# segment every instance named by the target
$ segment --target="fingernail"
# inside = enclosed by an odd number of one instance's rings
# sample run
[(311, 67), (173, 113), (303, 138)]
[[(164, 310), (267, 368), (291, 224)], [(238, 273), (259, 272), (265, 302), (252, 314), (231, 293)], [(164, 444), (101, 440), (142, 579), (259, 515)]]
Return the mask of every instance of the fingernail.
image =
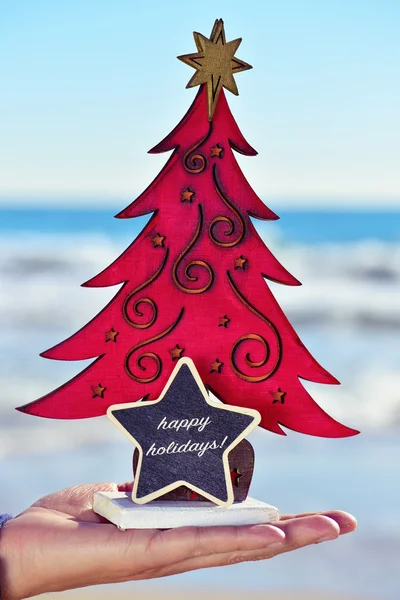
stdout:
[(319, 538), (315, 543), (318, 544), (324, 542), (333, 540), (337, 538), (337, 536), (335, 535), (331, 535), (327, 534)]
[(341, 532), (342, 533), (347, 533), (347, 532), (355, 530), (357, 527), (357, 523), (356, 521), (353, 523), (347, 523), (340, 526)]
[(265, 547), (272, 552), (275, 553), (279, 552), (283, 549), (284, 545), (282, 542), (275, 542), (271, 544), (269, 544)]

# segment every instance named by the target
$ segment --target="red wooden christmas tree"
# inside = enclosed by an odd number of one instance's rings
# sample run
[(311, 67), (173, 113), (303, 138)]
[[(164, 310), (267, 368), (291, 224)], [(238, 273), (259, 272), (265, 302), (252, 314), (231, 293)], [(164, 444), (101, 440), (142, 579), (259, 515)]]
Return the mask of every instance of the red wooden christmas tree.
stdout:
[(78, 360), (96, 358), (84, 371), (55, 391), (18, 409), (32, 415), (62, 419), (77, 419), (103, 415), (111, 404), (158, 398), (163, 389), (177, 360), (184, 355), (192, 358), (205, 385), (225, 403), (257, 409), (262, 416), (261, 425), (272, 432), (283, 434), (282, 426), (304, 433), (328, 437), (344, 437), (358, 433), (334, 420), (318, 406), (298, 379), (336, 385), (338, 381), (318, 364), (301, 342), (279, 306), (264, 279), (295, 286), (300, 284), (277, 260), (261, 240), (249, 217), (272, 221), (278, 217), (262, 203), (242, 174), (233, 151), (251, 156), (257, 153), (243, 138), (228, 106), (222, 86), (237, 94), (233, 74), (251, 67), (234, 56), (241, 40), (226, 43), (222, 21), (217, 21), (209, 39), (195, 33), (198, 53), (179, 57), (197, 70), (189, 85), (202, 85), (193, 103), (177, 127), (151, 153), (174, 151), (155, 181), (117, 218), (129, 218), (154, 213), (143, 231), (114, 263), (83, 286), (99, 287), (123, 284), (113, 299), (96, 317), (70, 338), (43, 353), (43, 357), (60, 360)]

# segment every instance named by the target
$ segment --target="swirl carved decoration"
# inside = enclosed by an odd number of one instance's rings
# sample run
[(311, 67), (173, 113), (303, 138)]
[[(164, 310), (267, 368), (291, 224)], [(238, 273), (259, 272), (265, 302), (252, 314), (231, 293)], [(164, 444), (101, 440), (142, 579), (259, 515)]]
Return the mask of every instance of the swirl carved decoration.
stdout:
[(202, 268), (206, 270), (208, 279), (206, 283), (200, 287), (196, 288), (185, 285), (179, 278), (179, 268), (186, 255), (190, 252), (191, 248), (194, 246), (200, 235), (203, 225), (204, 218), (202, 205), (199, 203), (199, 217), (197, 226), (193, 236), (189, 243), (179, 255), (173, 266), (172, 273), (173, 280), (176, 286), (182, 291), (189, 294), (199, 294), (208, 290), (214, 281), (214, 273), (210, 265), (206, 262), (202, 260), (191, 260), (186, 266), (184, 270), (184, 275), (186, 280), (191, 283), (195, 283), (198, 281), (198, 277), (192, 274), (193, 267)]
[[(124, 310), (124, 316), (126, 321), (133, 327), (139, 329), (146, 329), (152, 326), (156, 320), (157, 316), (157, 306), (151, 298), (145, 297), (136, 300), (133, 306), (133, 310), (135, 314), (140, 317), (143, 317), (143, 312), (140, 311), (138, 307), (142, 304), (150, 306), (152, 314), (150, 318), (147, 322), (141, 323), (135, 323), (128, 315), (126, 310)], [(123, 307), (126, 309), (126, 306)]]
[[(282, 349), (282, 344), (280, 336), (276, 328), (273, 323), (253, 306), (248, 301), (240, 292), (234, 282), (231, 275), (228, 270), (227, 276), (232, 289), (235, 294), (245, 307), (262, 320), (269, 328), (272, 334), (274, 341), (274, 346), (272, 349), (269, 343), (261, 335), (251, 333), (243, 335), (236, 340), (231, 349), (230, 356), (230, 364), (233, 371), (238, 377), (247, 382), (252, 383), (258, 383), (271, 377), (278, 367), (281, 359)], [(263, 360), (257, 361), (253, 361), (250, 356), (250, 351), (245, 354), (245, 363), (250, 368), (259, 369), (266, 366), (266, 371), (257, 375), (249, 375), (243, 372), (237, 364), (237, 355), (239, 351), (246, 343), (250, 343), (254, 346), (255, 343), (261, 344), (264, 354)]]
[(169, 251), (167, 248), (163, 261), (155, 273), (149, 278), (130, 292), (125, 299), (122, 308), (123, 317), (128, 324), (136, 329), (146, 329), (152, 326), (157, 318), (157, 307), (155, 302), (149, 297), (139, 298), (136, 300), (133, 306), (133, 311), (137, 317), (142, 317), (143, 313), (139, 310), (139, 306), (143, 304), (151, 307), (151, 316), (149, 320), (141, 323), (133, 321), (128, 312), (129, 304), (132, 298), (158, 278), (162, 271), (167, 261)]
[(212, 132), (212, 123), (210, 123), (208, 133), (200, 140), (189, 149), (185, 154), (183, 158), (183, 165), (186, 171), (192, 174), (199, 174), (203, 172), (207, 166), (207, 159), (204, 154), (195, 151), (199, 148), (207, 141)]
[(217, 165), (213, 164), (213, 183), (218, 194), (224, 203), (235, 216), (238, 222), (238, 234), (235, 240), (227, 241), (222, 241), (217, 238), (217, 230), (219, 224), (226, 223), (228, 226), (223, 233), (226, 236), (230, 236), (235, 233), (235, 224), (233, 220), (225, 216), (216, 216), (211, 222), (209, 228), (209, 234), (211, 239), (217, 246), (227, 248), (234, 247), (242, 241), (244, 235), (245, 227), (243, 218), (239, 212), (228, 199), (222, 189), (217, 174)]
[(179, 324), (184, 312), (184, 308), (182, 308), (176, 320), (167, 328), (162, 332), (133, 346), (126, 356), (124, 364), (125, 370), (129, 377), (139, 383), (150, 383), (156, 380), (160, 375), (162, 367), (162, 362), (160, 357), (156, 353), (147, 351), (141, 353), (136, 359), (136, 366), (142, 371), (146, 371), (145, 359), (150, 359), (155, 365), (155, 370), (151, 375), (147, 375), (140, 376), (135, 374), (132, 370), (130, 365), (133, 354), (139, 349), (165, 337)]

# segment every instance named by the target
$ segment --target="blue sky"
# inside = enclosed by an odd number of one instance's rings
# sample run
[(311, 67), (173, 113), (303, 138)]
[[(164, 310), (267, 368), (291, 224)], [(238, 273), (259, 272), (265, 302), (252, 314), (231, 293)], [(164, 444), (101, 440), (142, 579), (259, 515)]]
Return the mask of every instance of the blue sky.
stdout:
[(64, 205), (83, 197), (89, 202), (121, 202), (121, 198), (134, 197), (149, 184), (168, 157), (145, 154), (176, 125), (190, 104), (196, 91), (184, 88), (193, 71), (174, 57), (195, 49), (192, 33), (195, 29), (208, 36), (215, 18), (224, 18), (227, 39), (244, 38), (237, 55), (255, 68), (236, 76), (240, 97), (228, 96), (230, 106), (246, 139), (260, 152), (258, 157), (241, 159), (241, 165), (253, 188), (265, 199), (273, 197), (297, 205), (316, 204), (371, 205), (400, 206), (400, 114), (399, 41), (400, 3), (396, 0), (315, 1), (311, 0), (187, 1), (84, 0), (3, 0), (0, 9), (0, 196), (14, 204), (33, 196), (33, 203), (42, 203), (61, 195)]

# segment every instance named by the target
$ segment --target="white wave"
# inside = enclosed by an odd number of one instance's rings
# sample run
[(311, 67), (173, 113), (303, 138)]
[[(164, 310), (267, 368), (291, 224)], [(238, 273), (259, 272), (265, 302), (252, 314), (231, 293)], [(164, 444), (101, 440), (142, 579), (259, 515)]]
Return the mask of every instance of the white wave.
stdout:
[(107, 238), (82, 236), (32, 236), (28, 238), (4, 239), (0, 242), (0, 326), (4, 332), (11, 331), (13, 339), (17, 331), (26, 335), (36, 333), (42, 336), (45, 331), (50, 332), (55, 330), (72, 332), (80, 327), (103, 307), (116, 292), (116, 288), (104, 289), (81, 289), (80, 284), (91, 278), (114, 260), (119, 250)]
[[(343, 382), (342, 387), (316, 386), (306, 383), (317, 403), (335, 418), (355, 428), (381, 430), (400, 424), (400, 376), (398, 366), (398, 341), (400, 322), (400, 244), (367, 241), (337, 245), (312, 246), (288, 244), (282, 240), (267, 238), (266, 242), (280, 262), (303, 283), (303, 287), (291, 287), (269, 284), (283, 309), (309, 348), (319, 361)], [(18, 236), (1, 239), (0, 244), (0, 388), (0, 456), (19, 451), (15, 433), (32, 448), (43, 438), (46, 449), (95, 443), (97, 427), (85, 427), (69, 422), (54, 428), (14, 411), (13, 407), (26, 403), (52, 390), (84, 368), (83, 363), (65, 363), (40, 359), (37, 354), (75, 332), (104, 307), (116, 292), (118, 288), (84, 289), (79, 285), (104, 269), (128, 246), (129, 240), (114, 240), (101, 236)], [(106, 426), (103, 435), (113, 437)]]
[(0, 452), (0, 460), (11, 456), (38, 453), (49, 453), (57, 451), (68, 451), (81, 447), (121, 442), (121, 438), (114, 429), (109, 421), (97, 419), (89, 424), (84, 425), (79, 422), (47, 422), (39, 426), (26, 422), (24, 426), (19, 425), (5, 429), (1, 427)]
[[(281, 263), (303, 283), (303, 287), (295, 288), (271, 284), (273, 292), (293, 323), (345, 322), (357, 326), (400, 327), (400, 244), (366, 241), (351, 244), (310, 246), (302, 245), (286, 245), (269, 237), (266, 241)], [(2, 240), (0, 244), (0, 326), (21, 329), (73, 328), (82, 324), (106, 303), (116, 293), (116, 288), (89, 290), (78, 286), (105, 268), (127, 247), (102, 236), (53, 236), (28, 237)], [(267, 272), (269, 265), (262, 265)]]
[(281, 305), (294, 323), (337, 323), (363, 327), (400, 327), (400, 244), (366, 241), (336, 245), (301, 246), (294, 245), (277, 248), (276, 254), (279, 259), (304, 285), (295, 289), (284, 286), (273, 286), (273, 291)]
[[(11, 387), (6, 404), (2, 404), (0, 412), (0, 460), (12, 455), (28, 453), (45, 453), (110, 443), (123, 443), (123, 437), (106, 417), (77, 421), (57, 421), (40, 419), (13, 411), (12, 407), (25, 401), (30, 401), (37, 396), (34, 391), (45, 386), (31, 381), (28, 389), (25, 381), (11, 383), (0, 380), (1, 387)], [(332, 416), (347, 425), (360, 429), (363, 434), (371, 432), (384, 432), (400, 426), (400, 373), (375, 371), (371, 372), (357, 373), (351, 386), (332, 387), (306, 383), (307, 387), (318, 404)], [(48, 391), (56, 387), (48, 380), (46, 386)], [(288, 431), (288, 436), (295, 435)]]

